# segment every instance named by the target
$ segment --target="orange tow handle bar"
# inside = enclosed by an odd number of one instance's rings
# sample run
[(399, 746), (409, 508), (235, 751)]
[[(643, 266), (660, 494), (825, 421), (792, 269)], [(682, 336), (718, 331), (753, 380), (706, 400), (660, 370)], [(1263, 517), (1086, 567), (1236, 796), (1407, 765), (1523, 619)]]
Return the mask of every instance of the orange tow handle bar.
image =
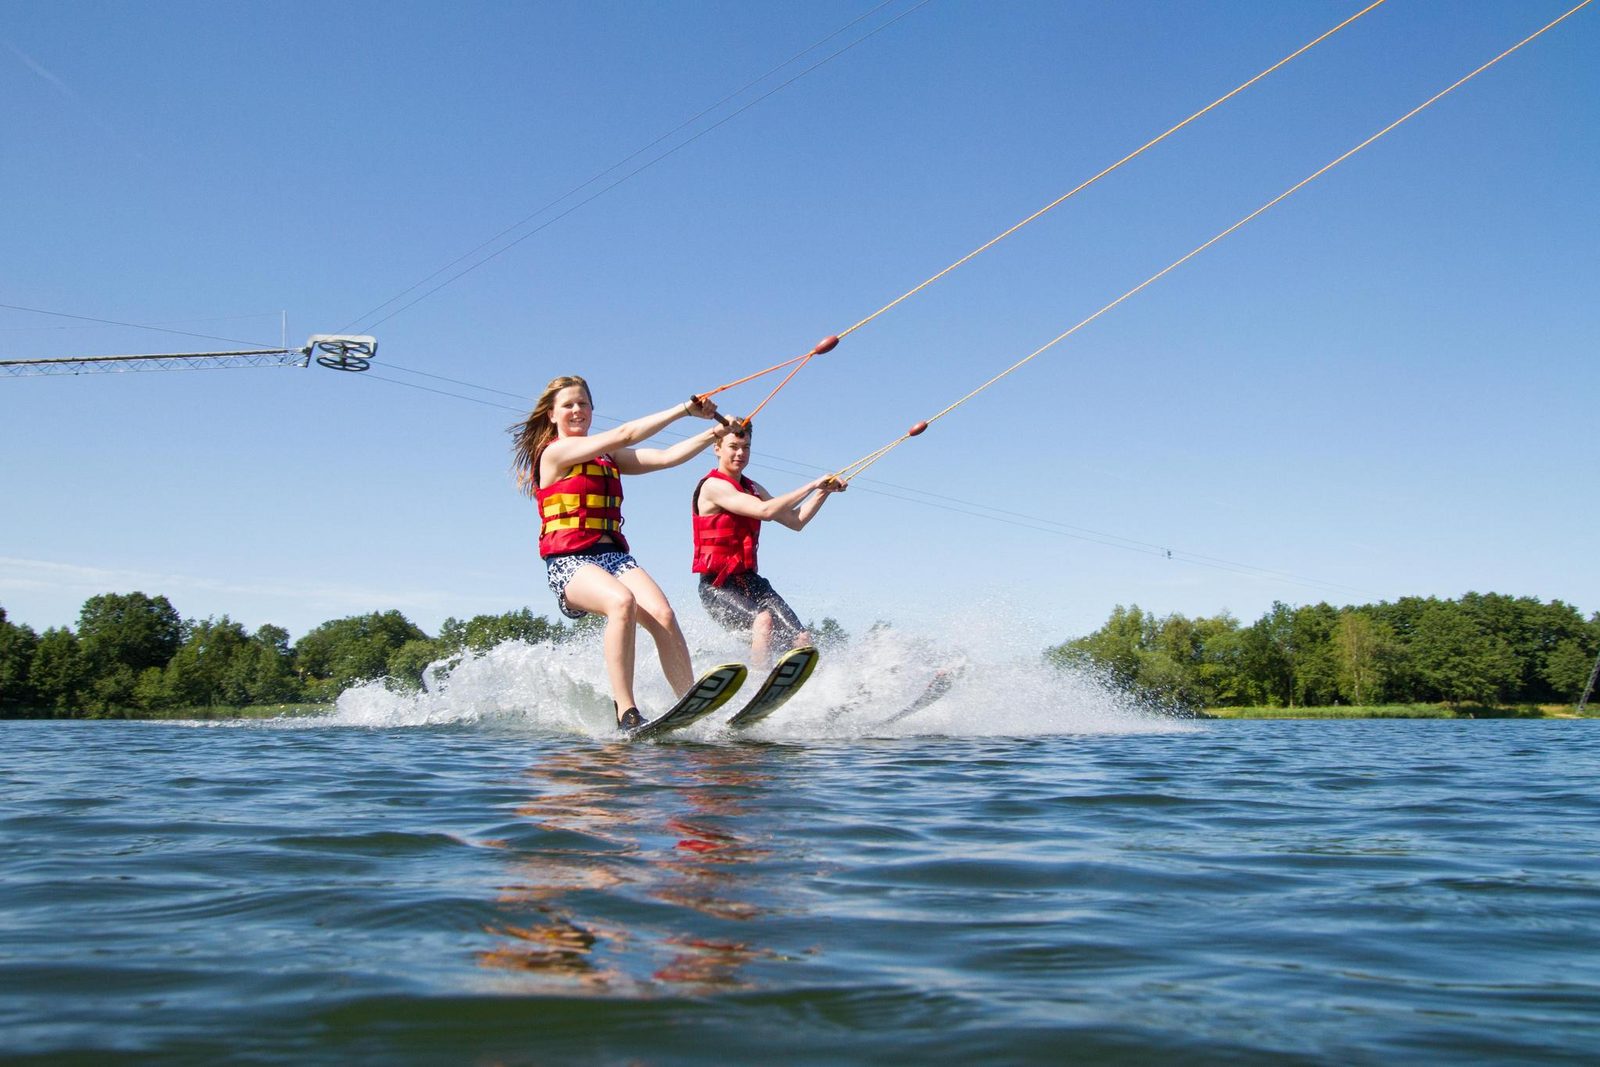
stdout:
[[(841, 338), (837, 335), (832, 335), (820, 341), (808, 352), (718, 387), (705, 393), (692, 396), (691, 403), (696, 403), (782, 368), (798, 364), (782, 382), (747, 416), (733, 421), (747, 427), (754, 416), (812, 357), (832, 351), (838, 344)], [(719, 414), (715, 416), (722, 425), (732, 429), (734, 424)]]

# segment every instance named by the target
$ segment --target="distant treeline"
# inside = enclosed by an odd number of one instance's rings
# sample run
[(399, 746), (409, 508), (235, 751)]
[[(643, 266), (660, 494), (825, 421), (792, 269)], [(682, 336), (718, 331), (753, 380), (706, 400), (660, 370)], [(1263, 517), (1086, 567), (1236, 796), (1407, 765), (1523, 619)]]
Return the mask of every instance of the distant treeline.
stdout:
[[(1356, 607), (1275, 605), (1248, 627), (1227, 614), (1191, 619), (1118, 606), (1101, 630), (1046, 650), (1046, 658), (1063, 665), (1088, 665), (1166, 702), (1192, 707), (1355, 705), (1420, 703), (1575, 703), (1600, 651), (1600, 612), (1586, 620), (1570, 604), (1471, 592), (1458, 600), (1413, 598)], [(434, 638), (394, 610), (323, 622), (292, 645), (287, 630), (268, 624), (251, 633), (227, 617), (183, 620), (166, 597), (136, 593), (93, 596), (83, 604), (76, 631), (63, 626), (39, 633), (9, 621), (0, 606), (0, 717), (117, 717), (175, 709), (331, 702), (350, 685), (379, 678), (398, 688), (416, 688), (429, 664), (492, 648), (508, 640), (563, 642), (602, 625), (593, 615), (570, 626), (522, 611), (446, 620)], [(820, 642), (848, 639), (834, 619), (810, 627)]]
[(1187, 707), (1360, 705), (1430, 703), (1502, 705), (1576, 703), (1600, 651), (1600, 612), (1585, 620), (1577, 609), (1558, 600), (1545, 603), (1530, 597), (1469, 593), (1457, 600), (1409, 597), (1392, 602), (1337, 608), (1324, 603), (1296, 608), (1278, 602), (1256, 622), (1245, 625), (1227, 614), (1191, 619), (1179, 614), (1160, 616), (1119, 605), (1101, 629), (1048, 650), (1046, 656), (1063, 665), (1095, 665), (1122, 684)]
[(83, 604), (77, 629), (52, 628), (38, 634), (27, 626), (10, 623), (0, 607), (0, 717), (116, 717), (181, 708), (332, 702), (348, 685), (382, 677), (401, 687), (417, 687), (428, 664), (516, 638), (531, 642), (568, 640), (594, 620), (567, 627), (523, 610), (502, 615), (446, 620), (437, 637), (430, 637), (396, 610), (324, 622), (291, 645), (286, 629), (268, 624), (251, 633), (228, 617), (182, 620), (166, 597), (135, 593), (94, 596)]
[[(604, 620), (592, 615), (566, 626), (523, 609), (505, 614), (446, 619), (436, 637), (431, 637), (396, 610), (326, 621), (292, 644), (285, 628), (267, 624), (250, 633), (227, 617), (183, 620), (166, 597), (136, 593), (93, 596), (83, 604), (76, 631), (63, 626), (37, 633), (28, 626), (11, 623), (0, 606), (0, 718), (122, 718), (181, 709), (332, 703), (346, 687), (381, 678), (392, 688), (415, 690), (429, 665), (484, 651), (509, 640), (562, 642), (599, 629)], [(818, 641), (842, 641), (848, 637), (833, 619), (811, 626)]]

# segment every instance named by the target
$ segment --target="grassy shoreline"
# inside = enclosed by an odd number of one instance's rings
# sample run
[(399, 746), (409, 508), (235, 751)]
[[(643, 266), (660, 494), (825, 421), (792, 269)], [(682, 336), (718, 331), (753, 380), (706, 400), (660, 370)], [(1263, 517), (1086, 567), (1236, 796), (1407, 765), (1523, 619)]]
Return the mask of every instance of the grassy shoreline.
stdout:
[(333, 704), (295, 703), (247, 706), (205, 706), (151, 710), (121, 709), (113, 713), (68, 715), (45, 713), (0, 716), (11, 720), (96, 721), (121, 720), (166, 720), (181, 721), (247, 719), (258, 720), (291, 717), (309, 717), (328, 714), (333, 710)]
[[(1370, 706), (1272, 707), (1229, 707), (1207, 708), (1201, 713), (1202, 717), (1217, 719), (1372, 719), (1376, 718), (1407, 719), (1503, 719), (1510, 718), (1525, 719), (1580, 718), (1574, 705), (1509, 705), (1505, 706), (1426, 704), (1397, 704)], [(1600, 707), (1591, 706), (1581, 718), (1600, 718)]]

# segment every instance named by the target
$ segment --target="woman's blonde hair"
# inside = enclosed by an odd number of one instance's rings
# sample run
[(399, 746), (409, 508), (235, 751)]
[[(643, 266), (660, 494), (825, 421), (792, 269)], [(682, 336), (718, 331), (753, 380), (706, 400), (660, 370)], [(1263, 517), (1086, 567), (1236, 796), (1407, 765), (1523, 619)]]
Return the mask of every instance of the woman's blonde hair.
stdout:
[(529, 496), (533, 496), (538, 485), (538, 467), (540, 458), (545, 448), (557, 435), (556, 427), (550, 418), (556, 395), (563, 389), (574, 386), (582, 387), (592, 406), (593, 398), (587, 382), (580, 376), (568, 375), (552, 379), (537, 399), (529, 415), (523, 420), (507, 428), (513, 439), (513, 465), (518, 487)]

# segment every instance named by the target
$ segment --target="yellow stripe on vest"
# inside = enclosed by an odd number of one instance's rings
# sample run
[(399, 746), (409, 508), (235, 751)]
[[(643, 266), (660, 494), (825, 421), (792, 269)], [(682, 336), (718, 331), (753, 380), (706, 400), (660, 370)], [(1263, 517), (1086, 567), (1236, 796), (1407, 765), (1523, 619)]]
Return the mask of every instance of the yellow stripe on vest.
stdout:
[(575, 517), (548, 519), (542, 524), (542, 532), (546, 533), (557, 530), (575, 529), (579, 528), (593, 530), (616, 531), (620, 530), (620, 523), (614, 520), (590, 517), (582, 519)]
[(618, 474), (615, 468), (591, 462), (574, 466), (563, 473), (560, 477), (563, 479), (586, 474), (591, 476), (612, 477)]
[[(542, 515), (547, 518), (553, 516), (571, 513), (579, 509), (580, 503), (580, 494), (570, 493), (559, 493), (548, 496), (542, 505)], [(620, 508), (622, 498), (596, 494), (584, 494), (581, 503), (588, 508)]]

